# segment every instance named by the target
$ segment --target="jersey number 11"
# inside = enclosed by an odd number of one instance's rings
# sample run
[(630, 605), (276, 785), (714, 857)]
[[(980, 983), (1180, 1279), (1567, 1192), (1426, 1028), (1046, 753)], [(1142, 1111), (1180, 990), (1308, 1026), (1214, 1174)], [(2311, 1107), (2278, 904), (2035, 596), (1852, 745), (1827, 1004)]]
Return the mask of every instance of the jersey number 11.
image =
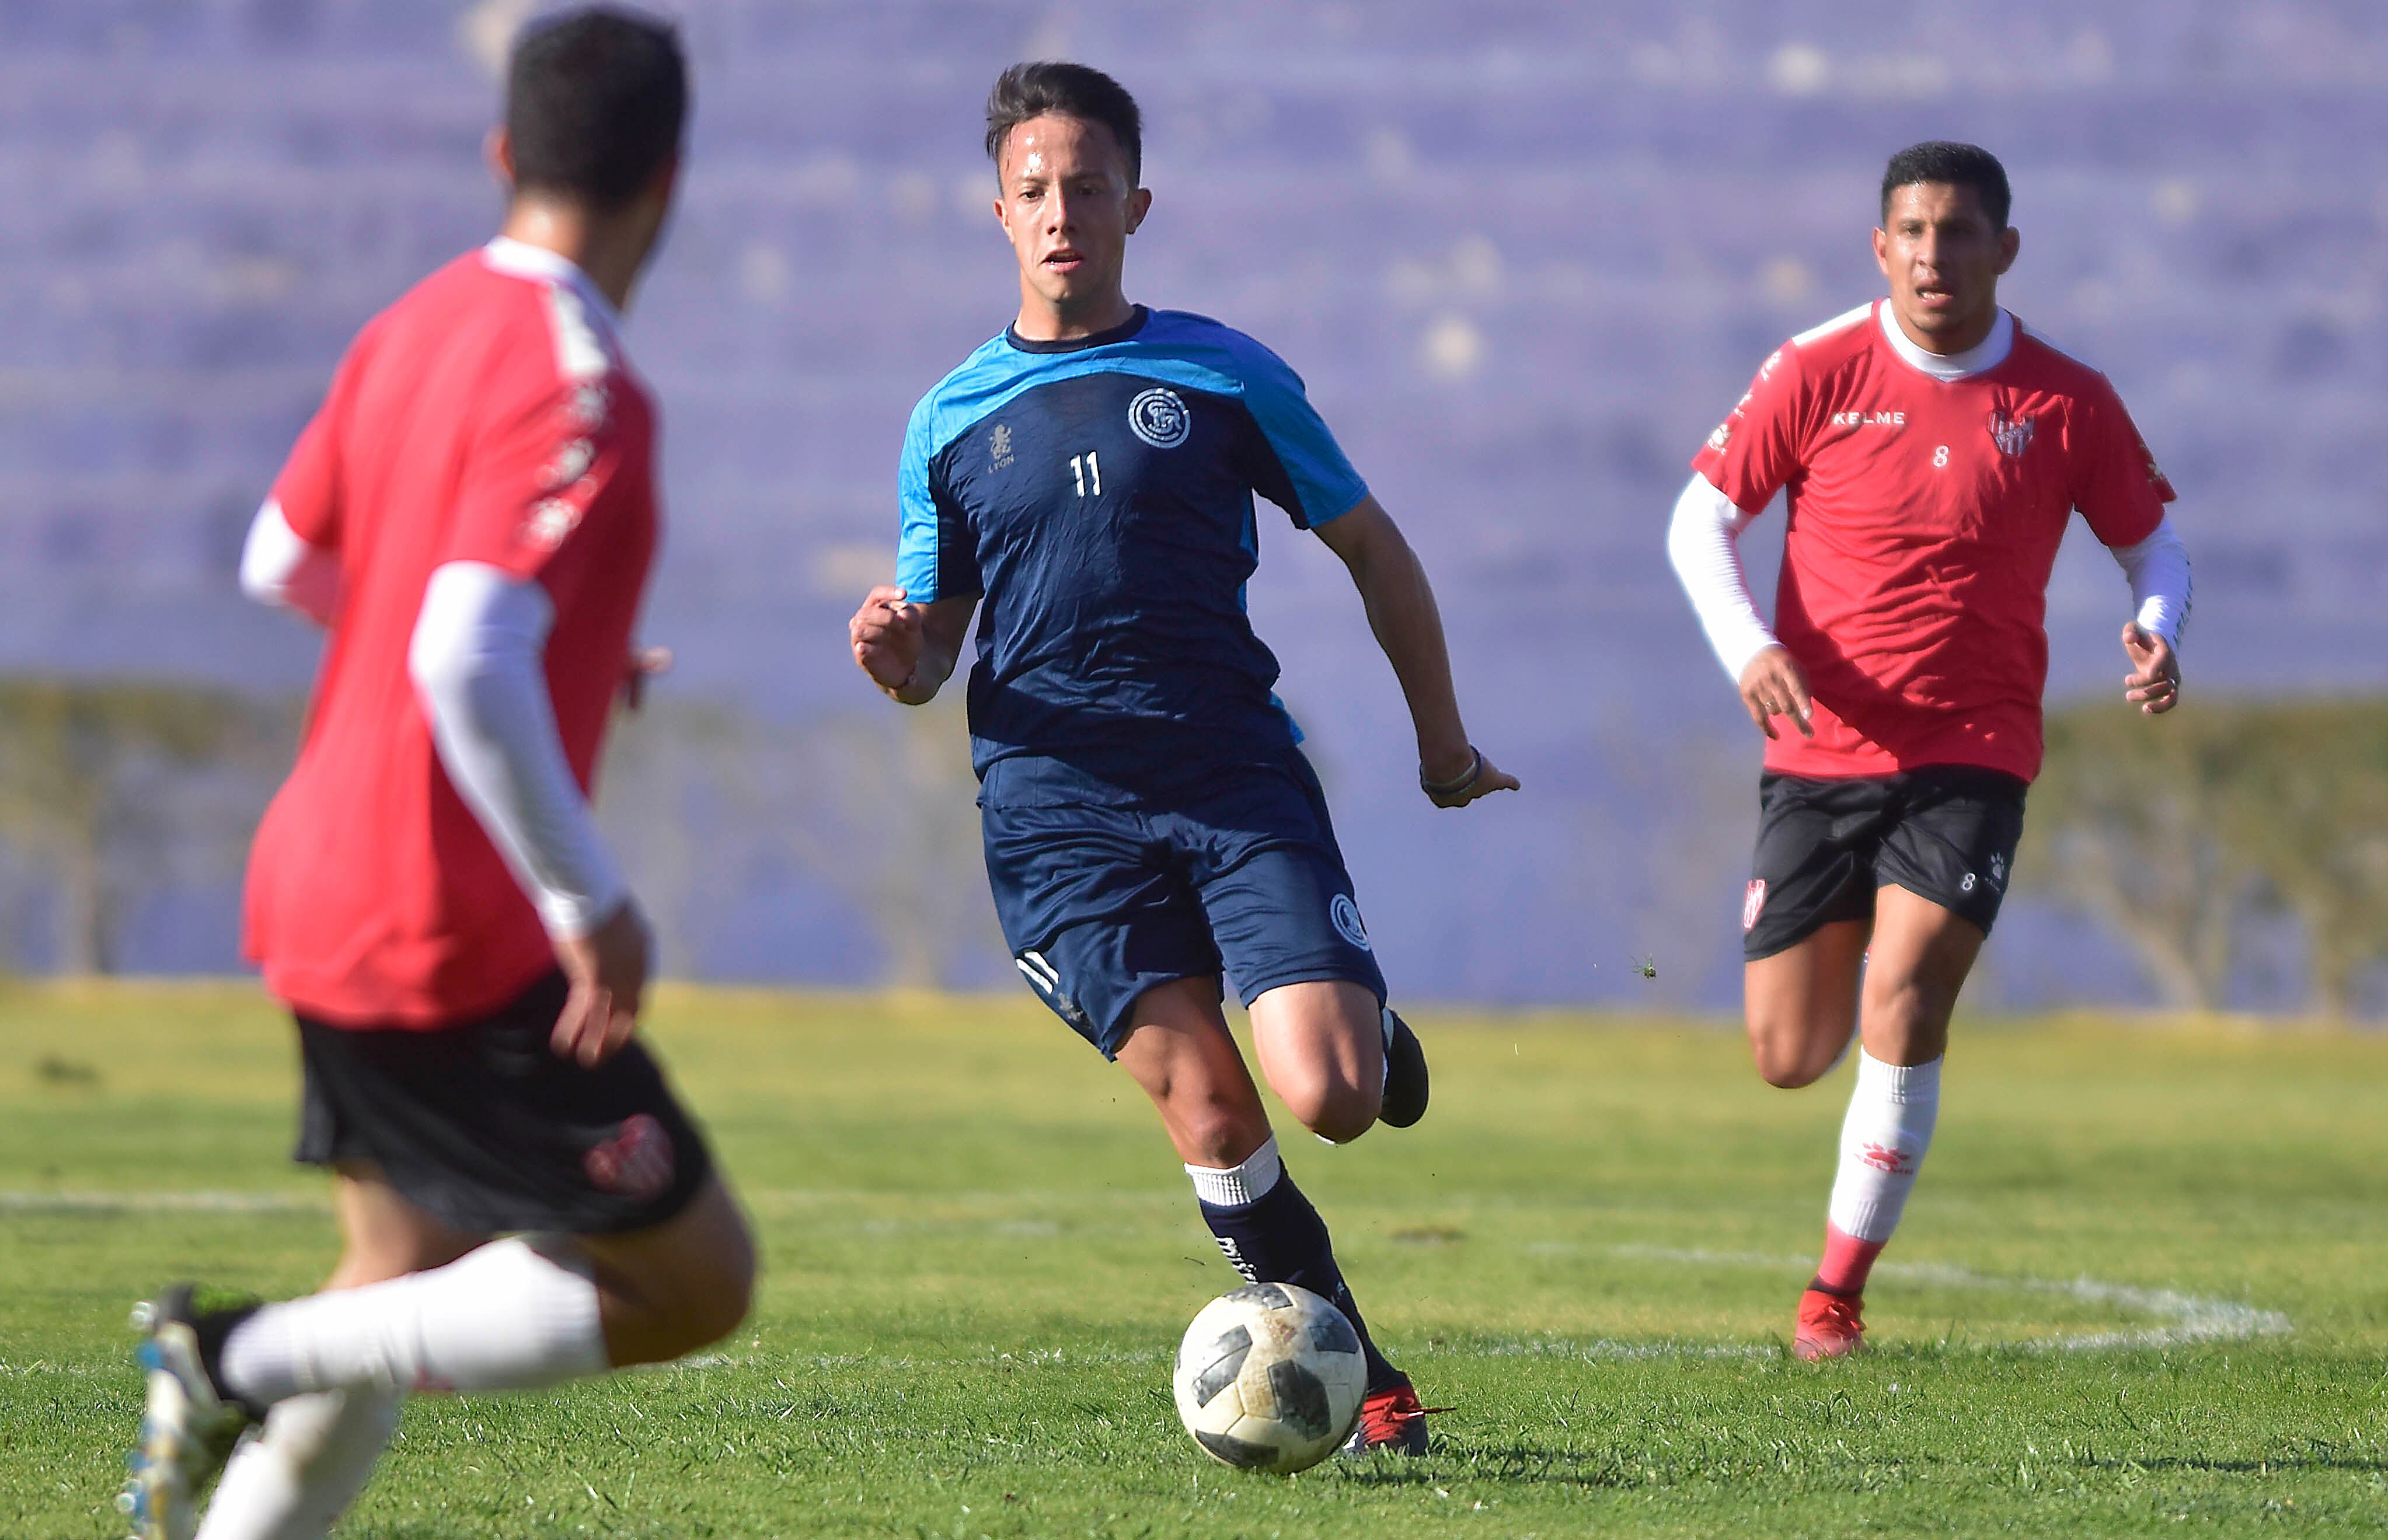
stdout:
[(1090, 494), (1100, 497), (1101, 487), (1099, 459), (1097, 451), (1089, 451), (1082, 455), (1072, 457), (1069, 462), (1076, 487), (1077, 495), (1083, 498)]

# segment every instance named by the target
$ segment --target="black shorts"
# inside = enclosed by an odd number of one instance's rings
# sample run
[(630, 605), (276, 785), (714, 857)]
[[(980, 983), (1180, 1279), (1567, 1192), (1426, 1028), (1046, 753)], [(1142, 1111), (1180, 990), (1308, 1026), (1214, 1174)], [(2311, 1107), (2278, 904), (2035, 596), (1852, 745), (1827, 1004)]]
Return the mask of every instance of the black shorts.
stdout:
[(636, 1039), (594, 1070), (553, 1054), (549, 1040), (568, 991), (564, 977), (555, 972), (488, 1018), (442, 1029), (350, 1029), (298, 1016), (303, 1060), (301, 1130), (294, 1159), (312, 1166), (370, 1160), (400, 1194), (454, 1228), (475, 1233), (541, 1231), (582, 1234), (617, 1233), (661, 1224), (683, 1209), (709, 1179), (713, 1163), (701, 1133), (676, 1102), (656, 1062)]
[(1885, 776), (1819, 778), (1768, 773), (1760, 781), (1760, 821), (1743, 915), (1746, 958), (1754, 962), (1789, 949), (1827, 923), (1873, 917), (1878, 888), (1895, 884), (1938, 904), (1989, 933), (2004, 897), (2022, 828), (2027, 783), (2004, 772), (1968, 766), (1929, 766)]

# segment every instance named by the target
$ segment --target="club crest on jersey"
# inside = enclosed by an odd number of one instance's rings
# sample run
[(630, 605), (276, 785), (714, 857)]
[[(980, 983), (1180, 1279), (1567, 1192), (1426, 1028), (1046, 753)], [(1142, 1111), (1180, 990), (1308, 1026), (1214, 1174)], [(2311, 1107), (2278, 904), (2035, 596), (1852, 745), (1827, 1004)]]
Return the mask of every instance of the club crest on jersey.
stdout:
[(1012, 430), (1007, 423), (997, 423), (989, 434), (990, 469), (998, 471), (1010, 467), (1014, 461)]
[(1762, 913), (1767, 894), (1767, 882), (1761, 878), (1751, 880), (1747, 885), (1742, 915), (1742, 928), (1745, 932), (1753, 929)]
[(1138, 438), (1156, 448), (1170, 448), (1185, 443), (1191, 431), (1190, 414), (1184, 400), (1171, 389), (1156, 386), (1138, 393), (1129, 403), (1127, 414), (1130, 428)]
[(1992, 412), (1989, 421), (1989, 432), (1999, 448), (2009, 457), (2020, 457), (2026, 452), (2034, 436), (2036, 419), (2028, 417), (2012, 418), (2001, 412)]

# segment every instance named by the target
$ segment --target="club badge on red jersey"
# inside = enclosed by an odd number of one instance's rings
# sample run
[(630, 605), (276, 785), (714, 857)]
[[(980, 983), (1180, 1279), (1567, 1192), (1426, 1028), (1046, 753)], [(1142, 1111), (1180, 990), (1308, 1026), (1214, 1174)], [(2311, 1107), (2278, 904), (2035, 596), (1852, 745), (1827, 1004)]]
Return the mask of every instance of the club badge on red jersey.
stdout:
[(2013, 418), (2001, 411), (1993, 411), (1989, 419), (1989, 433), (1998, 447), (2006, 456), (2019, 458), (2026, 452), (2033, 439), (2037, 419), (2030, 417)]

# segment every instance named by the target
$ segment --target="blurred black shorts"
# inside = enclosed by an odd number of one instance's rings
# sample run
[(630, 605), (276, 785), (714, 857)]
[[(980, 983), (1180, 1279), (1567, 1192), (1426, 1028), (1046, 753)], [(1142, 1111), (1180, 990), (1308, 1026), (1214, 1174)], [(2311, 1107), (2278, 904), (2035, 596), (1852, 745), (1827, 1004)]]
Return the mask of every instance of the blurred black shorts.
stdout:
[(1906, 888), (1989, 933), (2007, 889), (2021, 832), (2027, 783), (2005, 772), (1969, 766), (1930, 766), (1885, 776), (1819, 778), (1768, 773), (1760, 778), (1760, 824), (1744, 909), (1745, 957), (1753, 962), (1787, 950), (1830, 922), (1872, 918), (1880, 886)]
[(713, 1171), (703, 1135), (673, 1097), (658, 1065), (637, 1039), (594, 1070), (553, 1054), (549, 1040), (568, 991), (559, 971), (485, 1019), (439, 1029), (352, 1029), (298, 1016), (303, 1060), (301, 1130), (294, 1159), (312, 1166), (371, 1160), (397, 1192), (452, 1227), (476, 1233), (540, 1231), (583, 1234), (617, 1233), (659, 1225), (685, 1208)]

